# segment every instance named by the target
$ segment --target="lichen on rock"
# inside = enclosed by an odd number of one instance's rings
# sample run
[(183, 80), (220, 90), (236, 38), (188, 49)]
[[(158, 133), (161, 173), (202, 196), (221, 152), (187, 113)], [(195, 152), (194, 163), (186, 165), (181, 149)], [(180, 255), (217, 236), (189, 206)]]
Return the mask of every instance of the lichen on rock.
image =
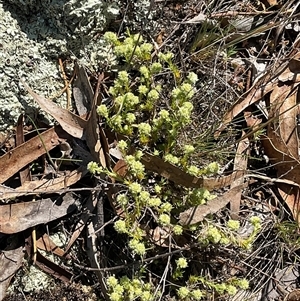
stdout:
[[(0, 95), (2, 102), (0, 109), (0, 130), (5, 130), (14, 125), (18, 116), (22, 112), (29, 114), (37, 113), (39, 110), (32, 99), (26, 94), (18, 80), (22, 78), (38, 93), (46, 97), (53, 98), (64, 87), (57, 61), (59, 57), (68, 57), (75, 58), (91, 68), (96, 69), (99, 64), (113, 59), (106, 49), (101, 38), (93, 39), (99, 33), (104, 32), (111, 20), (119, 14), (118, 4), (92, 0), (85, 1), (81, 0), (29, 0), (25, 1), (19, 0), (9, 0), (0, 4)], [(66, 106), (66, 97), (62, 95), (53, 101), (57, 101), (62, 107)]]

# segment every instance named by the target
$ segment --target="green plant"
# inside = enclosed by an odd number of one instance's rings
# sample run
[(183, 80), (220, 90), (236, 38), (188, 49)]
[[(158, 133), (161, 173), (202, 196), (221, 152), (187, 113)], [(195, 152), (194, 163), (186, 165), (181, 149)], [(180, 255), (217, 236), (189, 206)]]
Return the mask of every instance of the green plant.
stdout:
[[(118, 192), (115, 199), (116, 206), (122, 209), (122, 215), (114, 224), (115, 231), (128, 237), (127, 245), (133, 258), (137, 257), (146, 258), (147, 252), (155, 252), (156, 245), (149, 238), (149, 233), (144, 229), (151, 224), (162, 229), (166, 229), (174, 239), (185, 234), (185, 229), (177, 223), (178, 216), (185, 208), (205, 203), (215, 197), (205, 188), (182, 188), (179, 196), (174, 187), (164, 177), (156, 177), (154, 182), (149, 181), (153, 175), (147, 171), (141, 160), (145, 152), (149, 152), (182, 169), (194, 176), (213, 175), (219, 171), (219, 164), (213, 161), (206, 166), (197, 166), (196, 162), (191, 162), (191, 156), (196, 151), (195, 146), (190, 143), (178, 144), (178, 138), (182, 131), (188, 127), (192, 121), (193, 99), (198, 78), (195, 73), (182, 74), (173, 61), (174, 55), (170, 52), (152, 55), (153, 48), (151, 44), (145, 42), (141, 36), (129, 34), (122, 42), (115, 34), (108, 32), (104, 37), (111, 47), (112, 52), (119, 58), (122, 69), (117, 74), (113, 84), (109, 89), (110, 95), (113, 99), (113, 106), (109, 107), (103, 104), (98, 107), (97, 111), (106, 126), (123, 138), (118, 141), (118, 147), (127, 166), (127, 172), (125, 176), (120, 176), (114, 171), (100, 166), (94, 162), (88, 163), (88, 169), (92, 174), (101, 173), (113, 178), (123, 184), (122, 191)], [(151, 289), (147, 290), (142, 293), (141, 282), (135, 286), (130, 284), (137, 276), (133, 274), (133, 280), (127, 279), (123, 281), (112, 276), (107, 279), (111, 300), (134, 300), (131, 298), (140, 298), (140, 300), (152, 300)], [(238, 244), (233, 238), (235, 229), (231, 229), (229, 224), (227, 231), (215, 230), (204, 223), (195, 228), (198, 234), (205, 229), (207, 243), (216, 244), (220, 242), (226, 244), (234, 243)], [(204, 277), (201, 284), (190, 283), (186, 286), (179, 287), (176, 291), (179, 298), (186, 299), (199, 300), (207, 293), (199, 288), (199, 284), (203, 287)], [(175, 280), (181, 279), (190, 273), (189, 265), (186, 259), (181, 256), (172, 263), (174, 267), (171, 277)], [(212, 290), (221, 291), (218, 285), (208, 281), (205, 286)], [(228, 284), (222, 292), (233, 293), (236, 288), (233, 284)]]

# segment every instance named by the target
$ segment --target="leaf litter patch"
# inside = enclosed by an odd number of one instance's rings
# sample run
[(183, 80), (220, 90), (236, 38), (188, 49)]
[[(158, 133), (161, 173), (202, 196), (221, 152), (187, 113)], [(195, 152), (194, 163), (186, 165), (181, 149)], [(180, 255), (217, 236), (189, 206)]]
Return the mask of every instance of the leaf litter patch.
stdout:
[[(298, 221), (298, 212), (299, 182), (297, 169), (298, 163), (297, 109), (298, 69), (298, 54), (291, 52), (285, 58), (287, 63), (282, 65), (275, 74), (264, 75), (238, 101), (227, 113), (216, 133), (216, 138), (234, 118), (248, 109), (251, 104), (255, 105), (263, 99), (268, 103), (264, 112), (268, 121), (249, 123), (249, 114), (244, 114), (245, 120), (249, 128), (249, 132), (243, 132), (239, 141), (239, 147), (234, 160), (234, 169), (230, 174), (208, 179), (193, 177), (180, 169), (156, 156), (145, 154), (143, 160), (146, 169), (182, 187), (207, 187), (213, 190), (228, 187), (224, 194), (204, 205), (189, 208), (180, 215), (179, 221), (184, 225), (197, 223), (214, 213), (216, 220), (224, 218), (220, 212), (230, 202), (230, 214), (233, 219), (244, 218), (246, 210), (250, 215), (253, 206), (258, 206), (256, 201), (265, 202), (264, 196), (269, 193), (272, 203), (264, 208), (263, 216), (280, 211), (282, 204), (287, 206), (294, 219)], [(58, 121), (60, 134), (49, 139), (43, 131), (36, 132), (36, 140), (31, 139), (10, 150), (0, 158), (0, 163), (5, 171), (5, 161), (17, 155), (18, 163), (16, 170), (4, 172), (2, 176), (3, 214), (1, 221), (6, 223), (22, 217), (22, 210), (5, 210), (13, 207), (29, 209), (25, 218), (32, 221), (43, 205), (54, 210), (58, 196), (63, 197), (71, 193), (76, 200), (76, 194), (90, 187), (86, 187), (86, 163), (92, 160), (107, 165), (115, 165), (109, 161), (104, 150), (111, 150), (104, 131), (90, 127), (98, 123), (94, 113), (97, 97), (90, 97), (97, 93), (81, 91), (89, 100), (91, 107), (89, 116), (75, 116), (65, 111), (62, 119), (60, 108), (47, 107), (47, 100), (31, 91), (31, 95)], [(75, 211), (80, 214), (76, 228), (65, 250), (70, 250), (72, 244), (76, 242), (86, 224), (90, 247), (88, 252), (93, 269), (98, 269), (97, 276), (105, 296), (105, 285), (101, 270), (109, 269), (95, 257), (97, 246), (97, 234), (102, 232), (103, 222), (88, 225), (88, 218), (97, 205), (97, 214), (101, 216), (101, 201), (97, 200), (102, 193), (103, 187), (96, 187), (101, 193), (88, 195), (88, 201)], [(214, 258), (217, 270), (223, 266), (231, 274), (236, 275), (256, 265), (259, 255), (278, 247), (274, 241), (281, 239), (272, 234), (272, 223), (266, 223), (266, 232), (261, 233), (254, 248), (261, 248), (260, 253), (242, 254), (230, 250), (230, 264), (225, 264), (219, 256)], [(252, 138), (258, 131), (266, 128), (265, 132), (258, 137), (277, 174), (276, 178), (247, 170), (247, 148), (242, 145), (249, 145), (248, 138)], [(38, 158), (41, 158), (42, 165), (52, 165), (54, 173), (40, 175), (38, 180), (30, 168), (29, 173), (33, 174), (20, 184), (16, 184), (21, 178), (21, 171)], [(70, 281), (69, 270), (63, 271), (39, 255), (35, 257), (28, 251), (37, 265), (67, 282)], [(76, 161), (71, 162), (71, 167), (64, 163), (63, 154), (54, 160), (50, 151), (65, 143), (69, 145)], [(172, 237), (169, 229), (155, 228), (152, 239), (161, 247), (174, 247), (168, 240)], [(40, 221), (25, 224), (21, 230), (35, 227), (39, 224), (48, 224), (52, 215), (51, 210), (41, 210)], [(262, 182), (272, 184), (270, 190), (264, 190), (241, 192), (248, 185), (261, 185)], [(266, 268), (259, 267), (257, 272), (267, 274), (274, 272), (271, 260), (265, 261)], [(113, 191), (109, 191), (110, 204), (114, 211), (121, 214), (116, 205)], [(179, 251), (187, 251), (190, 247), (184, 247), (184, 242), (175, 241)], [(32, 231), (28, 240), (33, 242), (32, 250), (36, 250), (37, 241)], [(29, 210), (33, 202), (37, 202), (37, 211)], [(12, 276), (19, 266), (16, 259), (17, 265), (10, 268)], [(260, 285), (251, 278), (254, 289), (258, 290)], [(221, 254), (226, 258), (226, 247), (221, 247)], [(67, 255), (63, 248), (57, 248), (59, 254)], [(234, 254), (240, 256), (240, 263), (236, 264)], [(49, 206), (48, 199), (43, 194), (48, 194), (53, 205)], [(66, 209), (59, 218), (71, 213)], [(75, 172), (76, 176), (70, 181), (70, 174)], [(213, 257), (213, 248), (206, 253)], [(77, 139), (82, 138), (85, 142), (84, 146)], [(15, 248), (20, 258), (20, 248)], [(9, 193), (17, 200), (10, 200)], [(20, 197), (29, 198), (25, 203)], [(25, 149), (35, 150), (28, 154)], [(52, 245), (47, 250), (52, 250), (56, 247)], [(270, 244), (262, 245), (267, 239)], [(275, 256), (281, 256), (276, 249)], [(20, 244), (31, 245), (28, 241)], [(104, 78), (99, 76), (99, 83)], [(79, 263), (73, 258), (74, 264)], [(39, 250), (32, 253), (39, 254)], [(204, 258), (196, 258), (200, 261)]]

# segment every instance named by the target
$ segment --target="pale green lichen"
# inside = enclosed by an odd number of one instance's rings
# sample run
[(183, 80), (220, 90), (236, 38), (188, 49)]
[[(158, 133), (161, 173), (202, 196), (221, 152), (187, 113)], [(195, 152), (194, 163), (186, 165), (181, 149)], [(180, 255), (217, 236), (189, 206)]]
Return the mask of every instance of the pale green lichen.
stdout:
[(0, 95), (1, 99), (0, 118), (0, 130), (7, 130), (10, 126), (14, 126), (17, 118), (22, 111), (33, 116), (40, 113), (32, 98), (27, 95), (19, 81), (21, 76), (37, 93), (52, 99), (63, 107), (66, 107), (66, 99), (65, 95), (54, 98), (64, 86), (57, 62), (59, 57), (74, 56), (82, 63), (93, 69), (98, 69), (101, 62), (111, 66), (115, 63), (113, 55), (107, 50), (102, 39), (94, 39), (94, 35), (104, 31), (109, 22), (119, 14), (117, 3), (107, 3), (104, 1), (84, 0), (45, 0), (35, 1), (9, 0), (4, 3), (0, 3), (0, 47)]
[[(17, 118), (22, 111), (32, 115), (39, 113), (39, 109), (19, 84), (20, 76), (38, 93), (49, 98), (54, 97), (63, 87), (63, 81), (60, 74), (57, 61), (58, 57), (67, 57), (75, 58), (90, 68), (96, 70), (104, 65), (114, 70), (117, 63), (115, 56), (108, 48), (102, 37), (107, 27), (119, 14), (122, 1), (77, 0), (8, 0), (0, 3), (0, 41), (4, 41), (0, 45), (0, 95), (1, 99), (0, 118), (0, 130), (7, 130), (10, 126), (14, 126)], [(143, 23), (153, 30), (153, 23), (143, 21), (151, 19), (150, 0), (139, 0), (131, 3), (133, 9), (127, 14), (124, 20), (124, 26), (130, 26), (134, 30), (138, 30), (139, 26)], [(66, 107), (66, 97), (62, 95), (55, 99), (62, 107)], [(129, 13), (134, 11), (134, 16)]]

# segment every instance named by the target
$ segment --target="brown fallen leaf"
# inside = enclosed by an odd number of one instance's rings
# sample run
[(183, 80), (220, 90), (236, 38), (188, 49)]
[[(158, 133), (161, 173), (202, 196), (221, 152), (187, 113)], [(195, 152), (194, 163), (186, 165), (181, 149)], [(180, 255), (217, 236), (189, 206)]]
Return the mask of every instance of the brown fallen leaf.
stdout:
[[(270, 95), (270, 105), (269, 118), (274, 120), (268, 125), (268, 130), (267, 135), (272, 138), (274, 144), (279, 150), (286, 152), (290, 156), (297, 158), (299, 157), (298, 153), (299, 145), (297, 132), (297, 128), (296, 117), (298, 112), (297, 99), (297, 91), (296, 87), (300, 84), (298, 83), (289, 85), (283, 84), (276, 86)], [(275, 119), (272, 117), (277, 117)]]
[(141, 162), (145, 165), (146, 169), (155, 172), (178, 185), (195, 188), (204, 187), (209, 190), (212, 190), (225, 187), (230, 185), (234, 180), (243, 176), (245, 172), (243, 171), (233, 171), (230, 175), (221, 177), (211, 178), (199, 178), (191, 175), (185, 172), (179, 168), (165, 161), (159, 157), (150, 154), (145, 152), (141, 160)]
[(158, 226), (154, 229), (150, 229), (148, 232), (148, 237), (151, 241), (153, 243), (161, 247), (170, 247), (170, 241), (171, 243), (170, 235), (172, 235), (172, 231), (170, 227), (162, 227)]
[(89, 112), (91, 111), (93, 98), (94, 93), (84, 67), (83, 66), (79, 66), (77, 62), (75, 62), (75, 66), (76, 78), (73, 85), (73, 91), (74, 101), (79, 115), (85, 115)]
[[(68, 284), (73, 276), (73, 274), (66, 269), (59, 265), (51, 261), (45, 257), (38, 251), (36, 253), (36, 258), (35, 265), (48, 274)], [(29, 259), (33, 257), (33, 252), (31, 236), (26, 238), (25, 248)]]
[(299, 223), (300, 221), (300, 191), (299, 187), (289, 185), (282, 183), (278, 183), (278, 190), (283, 200), (287, 205), (291, 212), (295, 221)]
[(11, 150), (4, 155), (0, 157), (0, 183), (3, 183), (19, 171), (24, 167), (55, 147), (60, 144), (63, 140), (60, 136), (60, 131), (58, 127), (54, 127), (50, 129), (43, 132), (26, 142), (22, 144)]
[[(245, 171), (245, 175), (247, 169), (248, 157), (250, 153), (250, 151), (249, 147), (250, 143), (248, 138), (245, 138), (238, 143), (238, 145), (234, 161), (234, 170), (241, 170)], [(242, 191), (241, 189), (231, 198), (230, 203), (230, 214), (231, 218), (235, 220), (239, 219), (239, 215), (241, 200)], [(242, 185), (244, 181), (244, 177), (240, 177), (232, 182), (230, 186), (231, 190), (232, 189), (241, 185)], [(246, 134), (243, 131), (242, 135)]]
[(222, 122), (218, 128), (215, 133), (216, 139), (220, 134), (235, 117), (239, 114), (243, 112), (246, 108), (262, 99), (266, 95), (272, 91), (273, 91), (275, 87), (279, 87), (282, 85), (283, 81), (287, 81), (289, 79), (293, 79), (293, 85), (300, 82), (300, 78), (299, 73), (300, 69), (299, 58), (300, 54), (296, 53), (287, 63), (279, 65), (274, 67), (275, 71), (275, 75), (271, 76), (269, 72), (260, 79), (250, 90), (245, 98), (243, 94), (239, 99), (229, 110), (225, 115)]
[[(280, 146), (279, 143), (280, 143), (279, 139), (272, 139), (262, 134), (262, 145), (264, 146), (265, 152), (269, 157), (275, 168), (277, 172), (277, 177), (280, 179), (288, 180), (296, 183), (298, 186), (288, 183), (277, 183), (278, 190), (282, 198), (286, 203), (292, 213), (295, 220), (300, 221), (299, 215), (300, 207), (299, 189), (300, 179), (300, 162), (283, 151), (278, 150), (274, 145), (273, 142)], [(285, 146), (281, 140), (281, 149), (284, 149)]]
[(300, 52), (297, 52), (291, 59), (288, 64), (287, 68), (280, 74), (279, 73), (278, 79), (283, 82), (291, 81), (296, 82), (297, 82), (300, 80), (299, 75), (300, 77)]
[(103, 73), (99, 75), (97, 84), (95, 92), (92, 100), (91, 101), (91, 110), (87, 121), (87, 125), (85, 131), (86, 142), (94, 161), (101, 164), (102, 167), (107, 167), (105, 151), (104, 146), (103, 148), (102, 143), (107, 143), (105, 139), (100, 139), (100, 128), (98, 120), (99, 117), (96, 111), (98, 103), (99, 101), (100, 103), (99, 92), (102, 81), (104, 77)]
[[(284, 151), (286, 146), (275, 137), (269, 137), (265, 135), (261, 135), (261, 141), (264, 148), (266, 154), (267, 154), (277, 171), (277, 177), (286, 179), (294, 182), (300, 184), (300, 162), (296, 159), (290, 156)], [(276, 143), (276, 148), (275, 146)]]
[(241, 97), (225, 115), (223, 118), (222, 122), (214, 134), (215, 138), (218, 138), (221, 133), (233, 119), (251, 105), (257, 102), (262, 99), (265, 95), (271, 92), (277, 84), (277, 81), (266, 82), (258, 83), (261, 85), (255, 85), (251, 90), (247, 96), (246, 98)]
[(65, 255), (66, 255), (76, 240), (82, 232), (96, 207), (98, 199), (93, 197), (91, 193), (87, 201), (83, 206), (82, 212), (80, 219), (77, 224), (73, 233), (65, 249), (64, 254)]
[(20, 247), (14, 249), (1, 251), (0, 256), (0, 301), (4, 299), (5, 295), (5, 293), (9, 285), (12, 278), (20, 267), (22, 266), (22, 261), (24, 256), (23, 247), (24, 246), (20, 246)]
[[(54, 243), (48, 235), (49, 234), (44, 233), (40, 238), (36, 240), (36, 247), (47, 252), (52, 253), (58, 256), (63, 257), (65, 253), (64, 250), (63, 250)], [(67, 258), (67, 257), (66, 255), (66, 259), (70, 259), (70, 255), (69, 258)]]
[(201, 222), (207, 215), (216, 213), (218, 211), (226, 206), (234, 196), (247, 186), (247, 182), (245, 184), (237, 186), (231, 189), (227, 192), (220, 196), (212, 200), (207, 202), (207, 204), (201, 205), (194, 207), (190, 208), (179, 215), (179, 223), (184, 226), (189, 225), (195, 224)]
[(76, 209), (78, 205), (78, 201), (72, 197), (72, 193), (68, 193), (63, 196), (59, 196), (58, 198), (53, 201), (52, 199), (48, 198), (37, 201), (19, 203), (3, 205), (0, 206), (0, 233), (13, 234), (22, 231), (39, 224), (44, 224), (62, 217), (70, 213)]
[(14, 189), (4, 185), (0, 185), (0, 200), (16, 198), (25, 195), (33, 195), (51, 193), (61, 193), (61, 192), (77, 182), (87, 173), (86, 167), (79, 167), (79, 168), (57, 178), (51, 179), (47, 179), (32, 181), (26, 181), (23, 185), (19, 187)]
[(82, 138), (84, 130), (87, 124), (86, 120), (83, 119), (77, 115), (67, 110), (60, 107), (53, 102), (40, 95), (36, 94), (25, 82), (21, 80), (21, 82), (29, 93), (44, 111), (51, 115), (61, 126), (67, 133), (74, 137), (78, 138)]

